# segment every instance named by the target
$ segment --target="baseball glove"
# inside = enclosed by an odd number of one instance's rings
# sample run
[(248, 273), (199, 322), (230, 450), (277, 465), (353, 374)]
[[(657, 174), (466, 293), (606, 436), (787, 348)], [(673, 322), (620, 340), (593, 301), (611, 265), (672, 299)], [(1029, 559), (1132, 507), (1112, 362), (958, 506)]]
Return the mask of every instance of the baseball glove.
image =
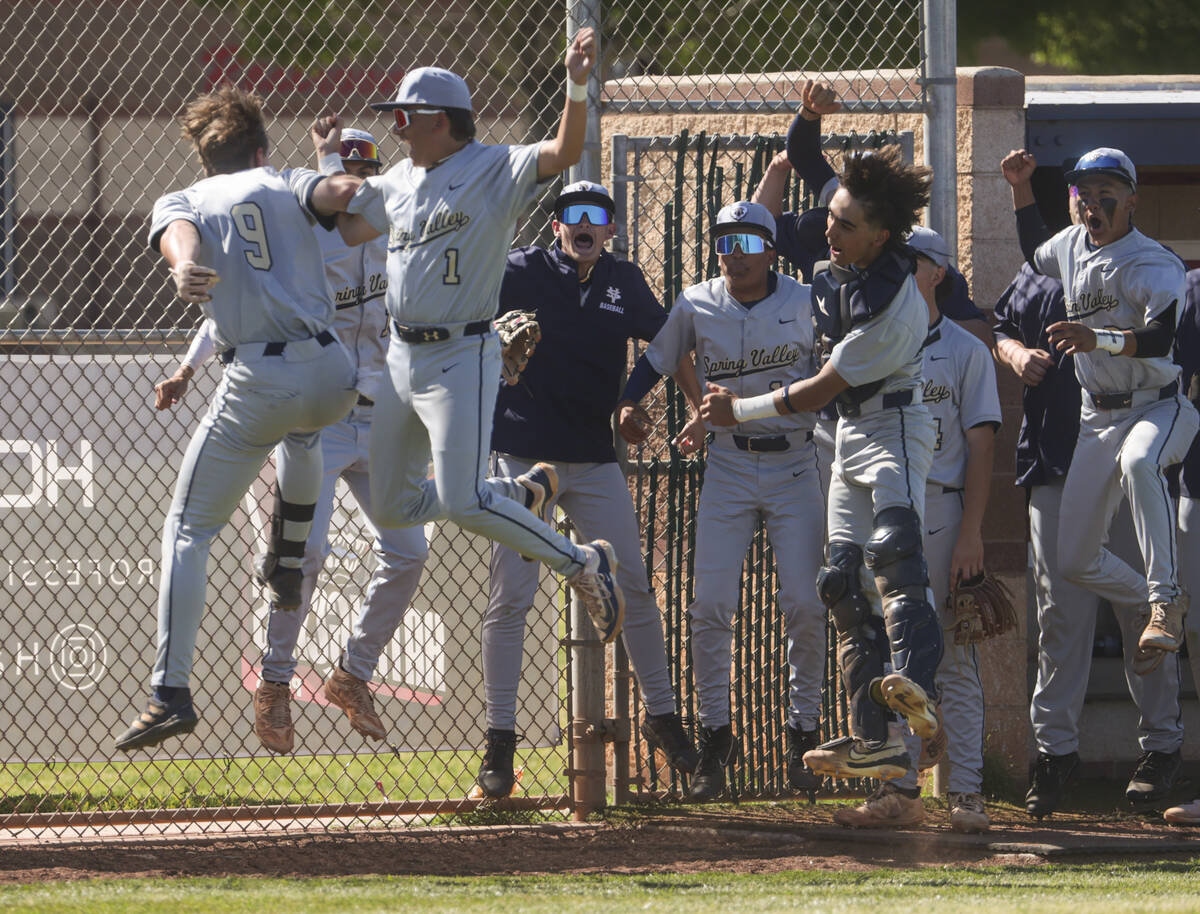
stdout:
[(502, 377), (508, 385), (518, 384), (520, 374), (525, 368), (541, 337), (540, 325), (536, 319), (536, 312), (513, 310), (502, 315), (494, 321), (494, 325), (499, 335), (502, 349)]
[(1018, 622), (1010, 591), (1000, 580), (986, 572), (967, 581), (960, 581), (951, 593), (950, 600), (955, 614), (954, 641), (957, 645), (975, 644), (1017, 628)]

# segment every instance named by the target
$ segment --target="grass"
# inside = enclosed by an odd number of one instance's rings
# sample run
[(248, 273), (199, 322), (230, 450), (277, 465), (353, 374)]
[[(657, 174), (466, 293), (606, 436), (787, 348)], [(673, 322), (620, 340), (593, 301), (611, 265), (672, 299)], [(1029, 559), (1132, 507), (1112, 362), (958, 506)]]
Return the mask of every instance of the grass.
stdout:
[[(210, 759), (194, 759), (0, 765), (0, 815), (15, 813), (82, 812), (132, 809), (384, 801), (466, 796), (474, 781), (480, 758), (477, 752), (428, 752)], [(531, 795), (567, 793), (565, 747), (519, 749), (515, 763), (526, 768), (521, 789)]]
[(931, 914), (961, 912), (969, 905), (973, 914), (1008, 914), (1012, 912), (1065, 912), (1102, 909), (1106, 914), (1191, 912), (1200, 907), (1200, 860), (964, 869), (942, 868), (856, 872), (795, 871), (745, 875), (718, 873), (588, 876), (489, 877), (355, 877), (302, 880), (254, 879), (103, 880), (0, 888), (0, 908), (7, 912), (168, 912), (176, 914), (205, 911), (254, 914), (271, 911), (352, 914), (382, 911), (526, 912), (554, 914), (640, 911), (698, 914), (758, 914), (765, 911), (841, 912), (907, 910)]

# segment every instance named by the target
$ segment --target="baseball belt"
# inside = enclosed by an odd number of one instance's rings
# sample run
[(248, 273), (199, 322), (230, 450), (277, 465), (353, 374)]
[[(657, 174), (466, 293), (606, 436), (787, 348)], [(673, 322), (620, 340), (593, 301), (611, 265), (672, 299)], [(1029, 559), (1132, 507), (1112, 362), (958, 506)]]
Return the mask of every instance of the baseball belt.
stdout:
[[(262, 356), (282, 356), (289, 342), (270, 342), (262, 344)], [(245, 350), (260, 344), (243, 344), (243, 347), (232, 347), (221, 352), (218, 356), (219, 362), (223, 365), (227, 365), (232, 362), (239, 348)], [(323, 347), (330, 345), (336, 339), (330, 331), (324, 329), (313, 338)]]
[(456, 336), (482, 335), (491, 332), (492, 324), (490, 320), (486, 320), (470, 322), (459, 328), (426, 325), (416, 326), (403, 325), (393, 319), (393, 331), (398, 338), (407, 343), (416, 344), (444, 341)]
[[(745, 451), (758, 453), (787, 451), (790, 447), (790, 442), (787, 435), (763, 436), (745, 436), (734, 434), (730, 436), (738, 449)], [(805, 442), (812, 440), (812, 432), (808, 431), (805, 436)]]
[(1084, 392), (1093, 409), (1106, 410), (1123, 409), (1171, 398), (1178, 392), (1177, 383), (1171, 383), (1158, 390), (1148, 389), (1120, 392), (1097, 393), (1086, 390)]
[(914, 400), (914, 390), (910, 389), (883, 394), (854, 405), (837, 402), (837, 409), (840, 416), (844, 418), (856, 418), (864, 413), (876, 412), (883, 409), (894, 408), (910, 405)]

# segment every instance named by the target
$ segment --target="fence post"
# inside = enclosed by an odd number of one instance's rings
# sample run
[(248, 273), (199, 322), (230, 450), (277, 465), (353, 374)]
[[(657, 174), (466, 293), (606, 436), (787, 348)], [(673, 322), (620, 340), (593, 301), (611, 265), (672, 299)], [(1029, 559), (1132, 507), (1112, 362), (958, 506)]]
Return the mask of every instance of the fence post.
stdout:
[(568, 42), (578, 30), (591, 26), (595, 32), (595, 43), (596, 61), (588, 80), (587, 115), (587, 125), (584, 148), (580, 162), (568, 170), (568, 184), (584, 180), (601, 182), (601, 133), (600, 129), (602, 80), (601, 73), (602, 48), (601, 43), (601, 0), (566, 0), (566, 28)]
[(957, 256), (957, 178), (956, 49), (956, 0), (924, 0), (925, 88), (928, 102), (923, 119), (925, 135), (924, 149), (925, 163), (933, 169), (930, 210), (930, 227), (943, 235), (953, 256)]

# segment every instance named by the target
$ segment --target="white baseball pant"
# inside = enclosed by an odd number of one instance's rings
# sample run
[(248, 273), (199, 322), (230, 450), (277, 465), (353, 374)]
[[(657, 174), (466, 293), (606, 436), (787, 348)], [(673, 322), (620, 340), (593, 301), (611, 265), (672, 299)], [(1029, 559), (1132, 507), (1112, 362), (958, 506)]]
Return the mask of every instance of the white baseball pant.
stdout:
[[(555, 501), (586, 540), (605, 538), (612, 544), (619, 562), (617, 578), (627, 600), (622, 635), (648, 713), (656, 715), (675, 712), (677, 705), (668, 670), (661, 615), (648, 581), (636, 514), (627, 484), (618, 464), (614, 463), (554, 463), (559, 485)], [(533, 604), (542, 566), (525, 560), (518, 552), (497, 543), (492, 550), (489, 601), (482, 628), (482, 649), (488, 728), (514, 729), (523, 656), (526, 615)], [(536, 462), (504, 454), (495, 454), (493, 470), (502, 477), (517, 477), (530, 469)]]
[(291, 433), (300, 443), (287, 471), (278, 481), (282, 498), (297, 505), (316, 502), (322, 482), (322, 456), (316, 442), (321, 428), (345, 416), (355, 399), (353, 366), (340, 342), (322, 347), (314, 338), (288, 343), (282, 356), (263, 356), (261, 343), (241, 346), (225, 369), (209, 409), (193, 435), (183, 459), (172, 502), (165, 519), (162, 543), (162, 565), (158, 606), (158, 647), (151, 685), (188, 686), (198, 630), (206, 600), (207, 560), (212, 543), (252, 484), (273, 448)]
[[(345, 670), (360, 679), (371, 680), (382, 651), (399, 626), (418, 587), (428, 551), (423, 527), (381, 529), (373, 522), (367, 466), (373, 407), (360, 404), (342, 421), (326, 427), (321, 434), (324, 476), (301, 566), (303, 574), (300, 608), (295, 611), (270, 611), (267, 628), (267, 646), (262, 663), (262, 679), (273, 682), (290, 682), (296, 667), (296, 651), (300, 633), (310, 609), (318, 577), (331, 548), (328, 537), (334, 506), (338, 478), (346, 482), (373, 537), (373, 550), (377, 563), (364, 595), (361, 610), (347, 642), (342, 663)], [(282, 473), (286, 459), (278, 457)]]

